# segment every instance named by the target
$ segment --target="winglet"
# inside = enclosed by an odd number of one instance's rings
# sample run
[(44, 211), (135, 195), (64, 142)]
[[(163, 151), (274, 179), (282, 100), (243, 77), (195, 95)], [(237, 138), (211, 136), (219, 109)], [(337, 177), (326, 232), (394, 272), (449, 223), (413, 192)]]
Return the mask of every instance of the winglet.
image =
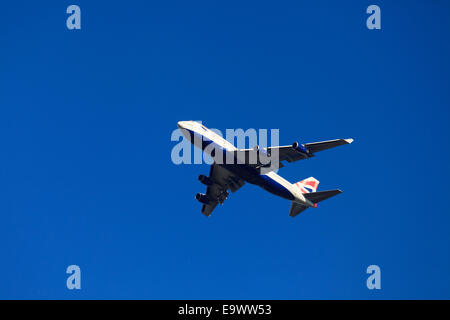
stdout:
[(355, 140), (351, 138), (349, 139), (343, 139), (349, 144), (350, 144)]

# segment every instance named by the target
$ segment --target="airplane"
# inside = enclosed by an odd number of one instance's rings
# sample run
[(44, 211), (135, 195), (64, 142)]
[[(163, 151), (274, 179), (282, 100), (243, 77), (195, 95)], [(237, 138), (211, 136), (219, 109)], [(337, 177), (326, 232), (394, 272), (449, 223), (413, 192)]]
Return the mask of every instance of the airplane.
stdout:
[(339, 139), (310, 143), (300, 144), (295, 141), (292, 145), (261, 148), (257, 146), (251, 149), (237, 149), (234, 145), (200, 123), (195, 121), (179, 121), (177, 125), (184, 136), (194, 145), (210, 155), (214, 161), (210, 168), (209, 176), (199, 175), (198, 180), (207, 187), (205, 194), (197, 193), (195, 197), (202, 205), (201, 213), (209, 217), (218, 204), (222, 205), (229, 195), (228, 190), (234, 193), (246, 183), (257, 185), (271, 193), (291, 201), (289, 216), (295, 217), (307, 208), (317, 208), (317, 203), (341, 193), (340, 189), (323, 191), (316, 191), (320, 181), (312, 177), (303, 180), (292, 184), (273, 171), (284, 166), (282, 161), (292, 162), (313, 157), (314, 153), (342, 145), (353, 143), (353, 139)]

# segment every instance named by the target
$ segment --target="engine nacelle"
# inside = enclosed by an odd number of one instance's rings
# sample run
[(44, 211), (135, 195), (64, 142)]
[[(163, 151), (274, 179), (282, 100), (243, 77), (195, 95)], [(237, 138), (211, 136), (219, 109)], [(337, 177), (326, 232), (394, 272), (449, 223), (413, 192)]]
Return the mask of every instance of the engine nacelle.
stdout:
[(198, 180), (203, 184), (207, 186), (209, 186), (213, 184), (212, 180), (208, 177), (204, 175), (199, 175)]
[(294, 142), (292, 145), (292, 148), (302, 153), (307, 154), (309, 153), (307, 149), (303, 144), (299, 144), (298, 142)]
[(209, 200), (207, 196), (206, 195), (201, 193), (197, 193), (195, 197), (198, 201), (204, 204), (209, 204)]

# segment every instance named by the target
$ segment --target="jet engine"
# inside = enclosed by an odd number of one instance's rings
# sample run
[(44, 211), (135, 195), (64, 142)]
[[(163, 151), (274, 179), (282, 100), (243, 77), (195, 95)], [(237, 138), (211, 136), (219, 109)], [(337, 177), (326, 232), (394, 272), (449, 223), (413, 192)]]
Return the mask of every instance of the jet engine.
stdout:
[(208, 177), (204, 175), (199, 175), (198, 180), (203, 184), (207, 186), (209, 186), (213, 184), (212, 180)]
[(204, 204), (208, 204), (209, 203), (209, 199), (208, 198), (205, 194), (199, 193), (197, 193), (195, 197), (198, 201)]
[(292, 145), (292, 148), (302, 153), (307, 154), (309, 153), (307, 149), (303, 144), (299, 144), (298, 142), (294, 142)]

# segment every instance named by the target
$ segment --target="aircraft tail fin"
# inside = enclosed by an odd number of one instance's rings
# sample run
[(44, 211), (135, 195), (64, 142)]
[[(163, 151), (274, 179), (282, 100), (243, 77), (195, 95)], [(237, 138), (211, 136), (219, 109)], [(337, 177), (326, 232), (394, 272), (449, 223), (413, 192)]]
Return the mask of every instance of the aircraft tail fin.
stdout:
[(316, 192), (317, 189), (319, 184), (319, 181), (313, 177), (308, 177), (310, 178), (305, 179), (294, 184), (294, 185), (300, 189), (302, 193), (307, 193)]

